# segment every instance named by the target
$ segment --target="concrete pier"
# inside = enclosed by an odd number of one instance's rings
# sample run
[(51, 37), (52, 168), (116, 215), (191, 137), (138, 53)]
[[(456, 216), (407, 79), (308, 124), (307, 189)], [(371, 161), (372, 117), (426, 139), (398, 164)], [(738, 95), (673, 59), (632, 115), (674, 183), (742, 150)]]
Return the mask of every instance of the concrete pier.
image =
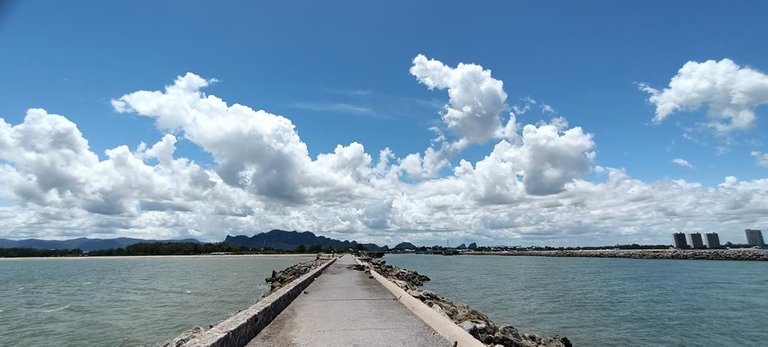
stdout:
[(365, 273), (348, 268), (356, 263), (351, 255), (345, 255), (327, 268), (323, 275), (319, 277), (273, 321), (246, 346), (451, 346), (451, 344), (405, 307), (385, 288)]

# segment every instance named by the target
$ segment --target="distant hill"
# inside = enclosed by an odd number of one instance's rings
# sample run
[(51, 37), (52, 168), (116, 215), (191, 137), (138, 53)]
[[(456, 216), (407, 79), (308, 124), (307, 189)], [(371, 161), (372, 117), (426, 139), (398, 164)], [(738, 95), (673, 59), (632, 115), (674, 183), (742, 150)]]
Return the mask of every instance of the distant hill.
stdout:
[(81, 238), (66, 240), (44, 240), (36, 239), (12, 240), (0, 238), (0, 248), (27, 248), (53, 250), (57, 249), (61, 250), (66, 249), (79, 249), (85, 252), (118, 248), (123, 248), (134, 244), (141, 243), (168, 242), (183, 242), (200, 243), (200, 241), (193, 239), (171, 240), (151, 240), (128, 238), (100, 239)]
[(401, 242), (394, 247), (394, 249), (400, 250), (411, 249), (416, 249), (417, 247), (413, 244), (409, 242)]
[[(294, 250), (302, 244), (306, 247), (319, 246), (325, 248), (342, 249), (353, 248), (358, 243), (354, 241), (342, 241), (316, 235), (310, 232), (285, 231), (276, 229), (263, 233), (257, 234), (251, 237), (243, 235), (233, 236), (228, 235), (225, 239), (224, 243), (251, 248), (271, 248), (285, 250)], [(387, 250), (387, 246), (379, 246), (375, 244), (363, 244), (366, 250)]]

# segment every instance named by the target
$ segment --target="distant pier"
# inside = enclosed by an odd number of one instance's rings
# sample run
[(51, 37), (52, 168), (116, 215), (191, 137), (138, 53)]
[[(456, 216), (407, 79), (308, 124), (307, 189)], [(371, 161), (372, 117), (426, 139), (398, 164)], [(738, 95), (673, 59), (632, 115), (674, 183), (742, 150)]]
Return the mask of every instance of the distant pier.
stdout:
[(470, 255), (526, 256), (565, 257), (619, 258), (642, 259), (668, 259), (691, 260), (722, 260), (745, 261), (768, 261), (768, 250), (760, 249), (741, 249), (713, 250), (671, 249), (669, 250), (546, 250), (542, 251), (524, 250), (502, 251), (475, 251), (462, 253)]

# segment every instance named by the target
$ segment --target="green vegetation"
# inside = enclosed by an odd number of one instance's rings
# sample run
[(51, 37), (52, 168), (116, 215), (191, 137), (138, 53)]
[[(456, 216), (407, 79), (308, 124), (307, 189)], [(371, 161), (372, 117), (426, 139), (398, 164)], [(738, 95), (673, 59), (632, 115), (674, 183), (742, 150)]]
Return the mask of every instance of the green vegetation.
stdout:
[(496, 251), (500, 250), (507, 251), (551, 251), (574, 250), (610, 250), (614, 249), (625, 250), (640, 250), (667, 249), (673, 246), (669, 245), (651, 245), (629, 244), (622, 244), (624, 245), (602, 246), (592, 246), (570, 247), (533, 246), (529, 247), (489, 247), (483, 246), (475, 248), (478, 251)]
[(0, 257), (10, 258), (21, 257), (52, 257), (75, 256), (82, 256), (83, 252), (79, 249), (69, 250), (52, 250), (29, 248), (0, 248)]
[[(572, 247), (531, 246), (527, 247), (515, 246), (495, 246), (491, 247), (487, 246), (478, 246), (472, 242), (469, 246), (453, 248), (439, 246), (425, 247), (423, 246), (414, 248), (415, 253), (438, 254), (442, 254), (447, 250), (453, 250), (457, 249), (484, 252), (495, 252), (506, 251), (510, 252), (521, 251), (552, 251), (575, 250), (612, 250), (616, 249), (621, 250), (642, 250), (665, 249), (669, 249), (672, 245), (650, 245), (630, 244), (607, 246), (594, 246)], [(398, 252), (402, 250), (395, 249), (394, 252)]]
[(336, 251), (333, 247), (329, 246), (323, 248), (323, 246), (319, 245), (315, 245), (308, 247), (304, 246), (306, 245), (301, 244), (295, 248), (293, 252), (296, 253), (300, 254), (305, 253), (332, 253)]
[(195, 255), (218, 254), (280, 254), (334, 252), (334, 248), (328, 247), (324, 249), (318, 245), (307, 248), (301, 244), (295, 251), (288, 251), (270, 248), (251, 248), (225, 243), (164, 242), (146, 242), (131, 245), (127, 247), (93, 251), (84, 254), (80, 249), (68, 250), (52, 250), (28, 248), (0, 248), (0, 257), (60, 257), (83, 256), (138, 256), (161, 255)]
[(138, 243), (122, 248), (93, 251), (87, 254), (90, 256), (131, 256), (154, 255), (198, 255), (216, 253), (253, 253), (248, 248), (221, 243), (204, 243), (170, 242), (153, 242), (151, 243)]

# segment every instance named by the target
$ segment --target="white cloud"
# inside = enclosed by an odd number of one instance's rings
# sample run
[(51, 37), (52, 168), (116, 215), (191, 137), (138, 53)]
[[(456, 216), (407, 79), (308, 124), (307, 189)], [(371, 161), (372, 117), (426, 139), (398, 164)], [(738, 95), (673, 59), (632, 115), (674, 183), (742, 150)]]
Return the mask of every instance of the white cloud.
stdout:
[(420, 54), (415, 57), (410, 71), (419, 81), (431, 89), (448, 89), (449, 102), (443, 115), (443, 120), (448, 128), (456, 135), (474, 143), (483, 143), (495, 137), (501, 126), (500, 114), (507, 108), (506, 101), (507, 95), (503, 88), (503, 82), (491, 77), (491, 72), (478, 65), (460, 63), (456, 68), (452, 68), (437, 60), (430, 59)]
[[(493, 139), (505, 139), (517, 151), (524, 153), (514, 159), (522, 162), (517, 164), (529, 193), (539, 195), (556, 193), (562, 189), (564, 184), (588, 170), (591, 160), (586, 153), (592, 151), (591, 135), (584, 134), (579, 127), (566, 131), (567, 123), (563, 118), (555, 118), (549, 127), (524, 126), (522, 137), (515, 113), (509, 112), (506, 123), (502, 124), (502, 113), (509, 108), (506, 102), (507, 95), (503, 88), (503, 82), (492, 77), (491, 71), (479, 65), (461, 63), (454, 69), (437, 60), (429, 59), (422, 54), (415, 56), (410, 72), (422, 83), (431, 89), (448, 89), (449, 101), (442, 118), (447, 128), (459, 139), (451, 142), (440, 129), (436, 130), (438, 137), (434, 140), (440, 147), (429, 147), (423, 154), (410, 154), (401, 164), (402, 170), (414, 179), (434, 178), (439, 176), (441, 169), (449, 165), (451, 159), (471, 144), (481, 144)], [(521, 99), (521, 104), (513, 107), (516, 113), (523, 114), (538, 102), (529, 97)], [(554, 114), (554, 109), (548, 105), (541, 105), (543, 113)], [(581, 136), (588, 141), (568, 142)], [(567, 135), (562, 139), (556, 134), (562, 130)], [(577, 157), (584, 160), (569, 161), (578, 152)]]
[(375, 117), (376, 115), (374, 110), (367, 106), (357, 105), (346, 103), (309, 103), (304, 102), (300, 103), (295, 103), (290, 106), (297, 108), (310, 110), (314, 111), (333, 112), (346, 113), (370, 116)]
[(768, 168), (768, 153), (765, 153), (757, 151), (752, 151), (751, 154), (755, 159), (757, 164), (762, 167)]
[(563, 190), (566, 183), (578, 178), (588, 170), (595, 155), (593, 150), (594, 144), (591, 134), (585, 134), (580, 127), (565, 130), (555, 124), (538, 126), (526, 125), (523, 130), (523, 144), (520, 148), (521, 155), (518, 160), (523, 164), (524, 183), (529, 194), (536, 195), (554, 194)]
[(553, 115), (557, 113), (557, 111), (551, 106), (547, 104), (542, 104), (541, 109), (543, 113), (547, 114), (551, 114)]
[[(317, 173), (306, 177), (311, 184), (301, 186), (307, 197), (304, 204), (286, 204), (236, 185), (226, 185), (216, 172), (204, 170), (186, 159), (173, 158), (176, 138), (168, 134), (152, 146), (141, 146), (134, 152), (124, 145), (107, 151), (107, 159), (99, 160), (90, 150), (74, 124), (60, 116), (51, 115), (42, 110), (32, 110), (23, 123), (13, 126), (1, 123), (0, 138), (2, 197), (17, 200), (24, 206), (2, 208), (13, 212), (0, 219), (4, 237), (65, 237), (117, 235), (152, 238), (195, 237), (207, 240), (221, 240), (226, 233), (250, 233), (275, 227), (280, 228), (317, 231), (331, 237), (393, 243), (405, 239), (419, 243), (450, 238), (472, 240), (484, 243), (556, 243), (667, 242), (669, 232), (693, 227), (705, 230), (736, 229), (759, 222), (768, 210), (768, 180), (742, 181), (729, 177), (718, 187), (712, 188), (682, 181), (647, 183), (632, 179), (620, 170), (599, 167), (594, 170), (607, 176), (606, 181), (594, 183), (577, 178), (592, 160), (592, 138), (577, 128), (567, 129), (550, 124), (524, 126), (520, 145), (501, 140), (486, 158), (474, 163), (463, 160), (454, 169), (454, 175), (412, 183), (400, 182), (395, 172), (408, 161), (407, 156), (394, 166), (392, 151), (382, 150), (376, 163), (359, 143), (336, 147), (333, 153), (321, 154), (307, 167)], [(38, 181), (47, 171), (34, 171), (36, 164), (63, 160), (76, 178), (55, 180), (42, 186)], [(63, 152), (37, 152), (30, 138), (20, 139), (35, 132), (39, 148), (51, 148), (43, 139), (69, 139), (56, 142)], [(42, 197), (24, 193), (27, 188)]]
[[(466, 95), (495, 99), (496, 113), (475, 112), (475, 101), (451, 101), (448, 108), (463, 109), (453, 126), (447, 119), (448, 133), (425, 151), (399, 157), (386, 148), (371, 156), (359, 142), (336, 146), (332, 152), (311, 156), (290, 119), (238, 104), (228, 104), (221, 98), (201, 92), (211, 81), (190, 73), (160, 91), (137, 91), (113, 100), (114, 109), (154, 118), (159, 129), (167, 133), (153, 144), (139, 144), (134, 151), (125, 145), (106, 150), (103, 158), (93, 153), (74, 122), (41, 109), (30, 109), (22, 123), (13, 125), (0, 118), (0, 199), (14, 200), (15, 205), (0, 207), (0, 237), (36, 237), (125, 236), (151, 238), (196, 237), (207, 241), (220, 240), (227, 234), (249, 234), (273, 228), (312, 230), (330, 237), (392, 243), (407, 240), (418, 243), (437, 243), (450, 238), (482, 243), (599, 244), (642, 242), (668, 242), (670, 231), (740, 229), (763, 222), (768, 209), (768, 180), (741, 181), (729, 176), (716, 188), (679, 180), (648, 183), (633, 179), (620, 169), (594, 166), (595, 146), (593, 136), (559, 118), (546, 123), (520, 125), (512, 114), (503, 126), (504, 92), (486, 70), (478, 66), (450, 68), (438, 61), (422, 59), (417, 74), (425, 85), (446, 86), (460, 79), (459, 87), (448, 86), (450, 99), (467, 100)], [(214, 156), (214, 168), (204, 169), (189, 159), (176, 157), (177, 142), (190, 141)], [(498, 141), (482, 160), (449, 162), (473, 141)], [(591, 171), (600, 178), (592, 182), (582, 178)], [(473, 119), (481, 125), (468, 124)]]
[(424, 179), (431, 179), (439, 176), (443, 168), (447, 167), (450, 163), (449, 159), (462, 151), (468, 144), (467, 140), (461, 139), (455, 142), (442, 141), (439, 148), (428, 147), (423, 154), (416, 153), (407, 155), (401, 162), (399, 166), (400, 170), (408, 175), (410, 178), (419, 180)]
[(306, 146), (300, 139), (292, 122), (287, 118), (237, 104), (229, 106), (222, 100), (212, 95), (204, 95), (200, 89), (209, 85), (209, 81), (191, 73), (177, 78), (174, 84), (167, 86), (164, 91), (140, 91), (125, 95), (111, 102), (118, 112), (133, 112), (156, 119), (157, 125), (161, 130), (183, 133), (185, 137), (213, 155), (219, 167), (217, 171), (221, 178), (230, 185), (244, 187), (258, 194), (290, 201), (299, 201), (306, 198), (301, 186), (303, 171), (310, 161)]
[(683, 65), (676, 75), (672, 77), (668, 86), (662, 90), (655, 89), (646, 84), (640, 84), (640, 89), (650, 94), (649, 100), (656, 108), (654, 121), (661, 122), (673, 114), (682, 111), (693, 111), (706, 104), (710, 120), (706, 124), (718, 133), (725, 133), (735, 130), (743, 130), (751, 128), (755, 121), (755, 109), (761, 105), (768, 104), (768, 76), (752, 68), (739, 66), (729, 59), (723, 59), (719, 61), (710, 60), (703, 62), (690, 61)]
[[(127, 146), (120, 146), (106, 151), (107, 160), (100, 160), (96, 154), (90, 151), (88, 144), (74, 123), (62, 116), (48, 113), (42, 109), (29, 109), (23, 123), (13, 126), (0, 119), (0, 160), (10, 163), (4, 167), (5, 174), (0, 179), (4, 186), (11, 188), (7, 194), (25, 204), (32, 204), (53, 208), (79, 208), (87, 212), (107, 215), (136, 214), (140, 199), (149, 204), (183, 204), (188, 201), (203, 197), (215, 185), (211, 180), (211, 174), (186, 159), (173, 159), (176, 138), (169, 134), (147, 151), (143, 145), (137, 152), (130, 151)], [(148, 165), (144, 160), (153, 158), (159, 160), (156, 166)]]
[(528, 112), (531, 108), (537, 104), (537, 101), (533, 99), (530, 97), (524, 97), (519, 100), (519, 103), (512, 106), (512, 109), (516, 115), (523, 115)]
[(692, 164), (690, 164), (687, 160), (680, 158), (676, 158), (671, 161), (672, 163), (681, 167), (690, 168), (694, 168)]

